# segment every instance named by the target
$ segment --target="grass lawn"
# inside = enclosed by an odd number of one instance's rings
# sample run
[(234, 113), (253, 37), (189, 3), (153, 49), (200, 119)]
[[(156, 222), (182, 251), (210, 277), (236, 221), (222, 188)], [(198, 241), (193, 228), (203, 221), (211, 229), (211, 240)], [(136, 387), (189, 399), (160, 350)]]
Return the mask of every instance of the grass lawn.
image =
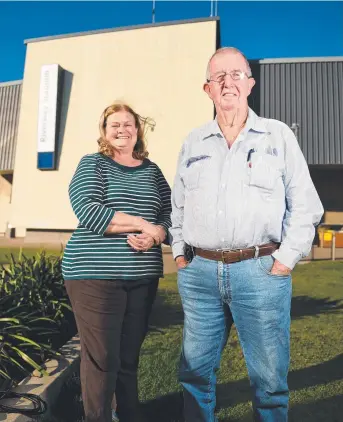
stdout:
[[(290, 398), (290, 422), (343, 422), (343, 262), (315, 262), (304, 265), (298, 265), (293, 274), (293, 290), (291, 344), (291, 369), (289, 374)], [(146, 402), (145, 406), (151, 421), (162, 422), (181, 421), (180, 415), (182, 406), (180, 395), (180, 387), (177, 380), (177, 370), (182, 332), (182, 312), (176, 284), (176, 275), (167, 275), (161, 283), (151, 322), (152, 329), (144, 344), (140, 364), (140, 376), (139, 380), (141, 400)], [(220, 421), (243, 422), (252, 420), (251, 399), (246, 368), (235, 330), (233, 329), (223, 355), (221, 366), (218, 376), (218, 416)]]
[(23, 247), (22, 250), (20, 248), (16, 247), (0, 247), (0, 265), (2, 264), (6, 264), (9, 262), (9, 258), (11, 254), (13, 255), (16, 260), (21, 252), (27, 257), (31, 257), (34, 256), (38, 252), (42, 251), (44, 249), (48, 255), (54, 255), (58, 256), (61, 250), (62, 249), (55, 249), (35, 248), (31, 248)]
[[(343, 261), (339, 262), (316, 262), (298, 266), (293, 273), (293, 289), (291, 342), (291, 369), (289, 374), (290, 398), (289, 422), (343, 422)], [(151, 330), (144, 343), (141, 355), (139, 381), (140, 394), (149, 422), (183, 422), (181, 390), (177, 380), (177, 370), (181, 341), (183, 316), (176, 284), (176, 274), (166, 276), (161, 282), (151, 321)], [(218, 376), (217, 400), (219, 422), (252, 422), (251, 398), (246, 368), (235, 330), (233, 329), (223, 354), (221, 367)], [(53, 422), (83, 422), (78, 373), (74, 378), (66, 383), (61, 396), (56, 404), (57, 414)]]

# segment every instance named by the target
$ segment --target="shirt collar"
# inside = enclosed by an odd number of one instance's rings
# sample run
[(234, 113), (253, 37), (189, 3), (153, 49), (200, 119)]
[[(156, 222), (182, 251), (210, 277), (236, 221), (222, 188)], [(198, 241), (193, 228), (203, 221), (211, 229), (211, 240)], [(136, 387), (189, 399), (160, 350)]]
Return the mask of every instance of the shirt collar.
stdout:
[(266, 126), (266, 119), (263, 118), (258, 116), (250, 107), (247, 121), (246, 125), (247, 131), (252, 130), (256, 132), (264, 133), (268, 132), (268, 130)]
[[(259, 117), (250, 107), (248, 113), (248, 118), (245, 127), (246, 134), (250, 130), (255, 132), (264, 133), (268, 132), (264, 118)], [(209, 122), (204, 134), (203, 140), (205, 140), (215, 136), (218, 138), (225, 138), (220, 128), (216, 117), (213, 121)]]

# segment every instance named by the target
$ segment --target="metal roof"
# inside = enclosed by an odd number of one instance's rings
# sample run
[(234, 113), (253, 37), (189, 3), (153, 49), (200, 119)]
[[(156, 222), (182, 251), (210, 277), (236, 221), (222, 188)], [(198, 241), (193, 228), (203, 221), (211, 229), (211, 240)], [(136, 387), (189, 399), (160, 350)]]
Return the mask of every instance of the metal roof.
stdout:
[[(325, 57), (312, 57), (284, 58), (262, 59), (261, 59), (255, 61), (261, 64), (269, 64), (290, 63), (294, 63), (325, 62), (338, 62), (343, 61), (343, 56), (329, 56)], [(252, 63), (256, 60), (251, 60)]]
[(21, 84), (22, 82), (22, 80), (16, 80), (16, 81), (0, 82), (0, 88), (4, 86), (8, 86)]
[(28, 39), (24, 40), (24, 44), (59, 39), (98, 34), (124, 31), (142, 29), (160, 27), (165, 26), (180, 25), (198, 23), (213, 21), (219, 21), (219, 17), (209, 17), (207, 18), (200, 18), (185, 20), (181, 20), (164, 22), (148, 24), (120, 27), (104, 29), (88, 31), (66, 34), (36, 38)]

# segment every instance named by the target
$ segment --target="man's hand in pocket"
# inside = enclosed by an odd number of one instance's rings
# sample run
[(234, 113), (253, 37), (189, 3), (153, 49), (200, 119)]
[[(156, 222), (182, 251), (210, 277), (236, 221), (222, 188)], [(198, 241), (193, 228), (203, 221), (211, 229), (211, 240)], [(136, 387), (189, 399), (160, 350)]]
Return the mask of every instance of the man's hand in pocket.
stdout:
[(180, 269), (181, 269), (185, 268), (188, 264), (188, 262), (185, 258), (184, 256), (178, 256), (175, 261), (176, 261), (178, 271)]

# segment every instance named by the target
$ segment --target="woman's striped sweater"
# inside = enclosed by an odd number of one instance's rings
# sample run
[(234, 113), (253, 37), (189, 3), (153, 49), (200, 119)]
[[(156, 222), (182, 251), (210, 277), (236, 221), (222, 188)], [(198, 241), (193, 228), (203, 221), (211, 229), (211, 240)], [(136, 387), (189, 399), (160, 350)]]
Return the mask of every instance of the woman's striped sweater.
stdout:
[(167, 232), (171, 224), (170, 215), (171, 211), (170, 188), (158, 166), (146, 158), (141, 165), (136, 167), (129, 167), (118, 164), (108, 157), (98, 153), (84, 156), (81, 160), (73, 177), (69, 189), (69, 194), (72, 207), (79, 221), (79, 225), (72, 235), (65, 248), (62, 266), (63, 275), (66, 280), (79, 279), (109, 279), (132, 280), (163, 276), (162, 250), (160, 246), (155, 246), (145, 252), (137, 252), (127, 244), (127, 233), (106, 235), (105, 231), (117, 210), (135, 216), (140, 216), (151, 223), (162, 225)]

